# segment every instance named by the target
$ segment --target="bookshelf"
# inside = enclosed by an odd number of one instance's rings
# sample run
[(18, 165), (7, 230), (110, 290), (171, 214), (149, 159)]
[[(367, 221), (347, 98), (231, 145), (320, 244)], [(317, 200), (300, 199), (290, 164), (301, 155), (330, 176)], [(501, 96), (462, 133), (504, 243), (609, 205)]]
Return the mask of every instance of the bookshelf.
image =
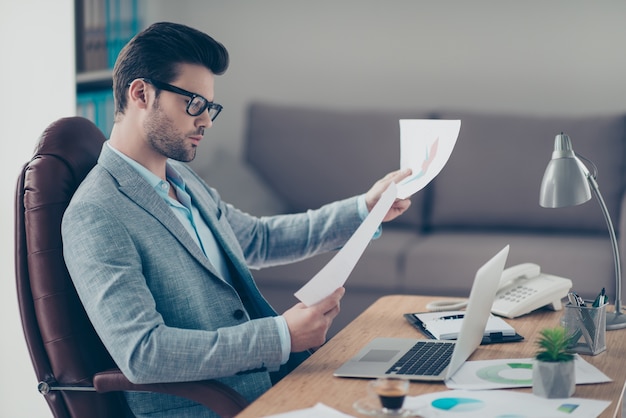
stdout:
[(113, 124), (112, 68), (119, 52), (122, 48), (140, 29), (139, 10), (139, 0), (75, 0), (76, 66), (76, 83), (77, 105), (76, 114), (90, 119), (108, 136)]

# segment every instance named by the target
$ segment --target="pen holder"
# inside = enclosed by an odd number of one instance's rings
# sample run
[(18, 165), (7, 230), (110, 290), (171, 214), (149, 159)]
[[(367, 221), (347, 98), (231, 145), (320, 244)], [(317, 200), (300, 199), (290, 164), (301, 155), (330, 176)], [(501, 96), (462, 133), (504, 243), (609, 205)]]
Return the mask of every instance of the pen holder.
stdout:
[(598, 307), (594, 307), (590, 304), (586, 306), (579, 306), (571, 304), (565, 305), (564, 315), (561, 322), (564, 327), (572, 338), (571, 344), (568, 351), (584, 354), (596, 355), (606, 350), (606, 303)]

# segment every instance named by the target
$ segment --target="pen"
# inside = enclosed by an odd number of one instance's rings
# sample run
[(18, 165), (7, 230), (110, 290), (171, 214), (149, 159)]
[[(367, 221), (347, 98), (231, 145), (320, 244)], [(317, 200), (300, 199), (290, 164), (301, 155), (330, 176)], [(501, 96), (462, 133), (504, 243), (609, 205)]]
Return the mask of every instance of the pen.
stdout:
[(593, 307), (598, 307), (604, 304), (606, 296), (605, 295), (605, 288), (603, 287), (600, 293), (596, 298), (593, 303)]
[[(586, 309), (577, 310), (583, 326), (579, 326), (571, 337), (571, 343), (575, 345), (582, 335), (590, 348), (592, 345), (592, 334), (595, 335), (596, 327), (589, 313)], [(568, 299), (573, 306), (584, 308), (586, 305), (583, 299), (576, 292), (568, 292)]]
[(577, 305), (580, 307), (585, 307), (586, 305), (582, 297), (581, 298), (578, 294), (574, 293), (575, 297), (577, 301)]
[(578, 306), (578, 301), (574, 292), (569, 292), (567, 295), (568, 299), (570, 304), (574, 306)]
[[(580, 328), (587, 343), (589, 347), (592, 347), (593, 345), (592, 335), (595, 335), (596, 328), (593, 319), (590, 314), (588, 310), (584, 309), (579, 311), (583, 323), (583, 327)], [(578, 307), (586, 307), (584, 300), (578, 294), (574, 293), (578, 303)]]
[(457, 315), (452, 315), (440, 317), (439, 319), (442, 320), (456, 319), (460, 319), (464, 318), (464, 314), (455, 314)]

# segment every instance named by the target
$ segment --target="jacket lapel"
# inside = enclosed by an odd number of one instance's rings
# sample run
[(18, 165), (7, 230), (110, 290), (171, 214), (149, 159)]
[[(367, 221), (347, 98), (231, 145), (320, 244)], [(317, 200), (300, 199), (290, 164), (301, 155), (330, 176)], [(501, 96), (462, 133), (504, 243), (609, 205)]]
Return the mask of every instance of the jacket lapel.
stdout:
[[(156, 219), (174, 236), (187, 251), (216, 277), (221, 277), (199, 247), (173, 213), (166, 203), (130, 165), (108, 148), (106, 142), (101, 153), (98, 163), (112, 175), (117, 181), (121, 192)], [(153, 193), (146, 193), (146, 189), (150, 189)]]
[(216, 203), (212, 199), (208, 199), (209, 194), (203, 193), (197, 193), (198, 187), (204, 187), (193, 179), (185, 178), (187, 185), (187, 190), (197, 208), (214, 235), (216, 240), (220, 245), (224, 255), (236, 269), (238, 274), (243, 277), (251, 278), (247, 264), (241, 253), (235, 249), (239, 248), (239, 243), (230, 229), (221, 224), (226, 221), (222, 219), (223, 213)]
[[(244, 304), (253, 318), (272, 316), (278, 315), (260, 292), (248, 267), (239, 243), (223, 213), (209, 193), (201, 193), (200, 190), (205, 190), (207, 186), (191, 172), (185, 179), (188, 191), (194, 203), (207, 224), (212, 231), (225, 256), (235, 270), (232, 275), (233, 284)], [(176, 164), (176, 168), (181, 172), (189, 172), (189, 167)]]

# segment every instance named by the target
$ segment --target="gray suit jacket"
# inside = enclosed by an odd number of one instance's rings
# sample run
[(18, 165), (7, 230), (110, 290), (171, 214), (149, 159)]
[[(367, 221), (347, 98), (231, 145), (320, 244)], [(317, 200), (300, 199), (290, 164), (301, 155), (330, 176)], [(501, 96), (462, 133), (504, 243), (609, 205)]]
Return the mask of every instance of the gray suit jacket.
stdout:
[[(183, 176), (193, 201), (218, 240), (230, 267), (233, 285), (224, 281), (163, 200), (134, 169), (105, 145), (98, 163), (81, 185), (65, 213), (62, 226), (65, 260), (79, 295), (96, 330), (118, 366), (131, 381), (141, 383), (188, 381), (218, 378), (252, 401), (271, 386), (269, 372), (279, 370), (281, 355), (279, 335), (273, 316), (277, 314), (259, 292), (249, 269), (294, 261), (341, 247), (361, 223), (354, 197), (306, 213), (259, 218), (248, 215), (223, 202), (215, 190), (208, 187), (186, 164), (169, 161)], [(188, 401), (165, 395), (128, 393), (127, 397), (132, 410), (137, 416), (212, 416)]]

